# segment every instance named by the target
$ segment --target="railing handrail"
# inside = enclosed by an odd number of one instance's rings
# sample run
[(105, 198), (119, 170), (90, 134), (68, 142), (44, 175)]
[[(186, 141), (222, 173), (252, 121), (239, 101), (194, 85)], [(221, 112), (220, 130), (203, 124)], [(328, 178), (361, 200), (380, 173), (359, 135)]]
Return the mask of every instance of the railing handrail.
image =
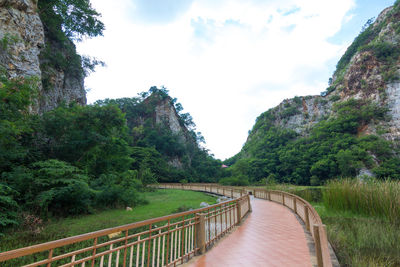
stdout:
[(8, 260), (17, 258), (58, 248), (64, 246), (100, 237), (114, 233), (118, 232), (125, 231), (147, 225), (154, 224), (158, 222), (169, 220), (189, 215), (195, 215), (204, 211), (222, 206), (245, 199), (248, 195), (243, 195), (243, 196), (233, 199), (225, 201), (205, 207), (193, 210), (176, 213), (160, 217), (154, 218), (132, 223), (100, 230), (65, 238), (60, 239), (30, 246), (16, 249), (0, 253), (0, 263)]
[(251, 189), (261, 190), (265, 190), (269, 192), (274, 192), (283, 194), (293, 197), (302, 202), (303, 202), (303, 204), (307, 205), (310, 210), (313, 214), (314, 218), (320, 223), (322, 224), (322, 220), (319, 215), (318, 213), (312, 205), (306, 200), (297, 195), (284, 191), (277, 190), (273, 190), (261, 188), (256, 188), (252, 187)]

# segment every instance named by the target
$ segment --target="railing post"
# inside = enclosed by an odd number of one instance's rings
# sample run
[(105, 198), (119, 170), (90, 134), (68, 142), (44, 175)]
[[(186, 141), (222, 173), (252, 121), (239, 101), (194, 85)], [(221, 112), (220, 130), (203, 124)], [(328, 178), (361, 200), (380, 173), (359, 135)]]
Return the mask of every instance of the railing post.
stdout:
[(223, 187), (223, 194), (225, 197), (225, 187)]
[(267, 198), (270, 202), (271, 200), (271, 192), (267, 192)]
[(248, 208), (249, 212), (252, 212), (252, 209), (250, 200), (250, 196), (248, 194), (247, 196)]
[(233, 188), (231, 188), (231, 198), (233, 198)]
[(198, 253), (200, 254), (204, 254), (206, 250), (205, 233), (205, 214), (197, 214), (198, 220), (199, 221), (197, 226), (198, 228), (196, 232), (196, 246), (198, 249)]
[(305, 219), (306, 228), (308, 231), (312, 231), (310, 229), (310, 224), (309, 215), (308, 206), (306, 205), (304, 205), (304, 209)]
[(313, 228), (314, 238), (316, 253), (317, 259), (317, 263), (318, 267), (323, 267), (322, 252), (321, 246), (320, 229), (320, 225), (315, 225), (314, 223)]
[(237, 224), (240, 224), (241, 218), (241, 206), (240, 199), (238, 199), (237, 202)]
[(285, 199), (283, 191), (281, 194), (282, 196), (282, 205), (285, 206)]
[(294, 211), (296, 215), (297, 213), (297, 206), (296, 197), (293, 197), (293, 201)]

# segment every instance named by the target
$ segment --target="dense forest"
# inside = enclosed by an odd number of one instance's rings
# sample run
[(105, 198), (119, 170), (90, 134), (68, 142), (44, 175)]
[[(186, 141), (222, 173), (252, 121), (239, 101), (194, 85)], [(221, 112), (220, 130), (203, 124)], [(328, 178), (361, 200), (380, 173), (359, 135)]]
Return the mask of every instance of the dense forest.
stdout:
[[(63, 104), (52, 110), (38, 115), (31, 110), (38, 102), (40, 81), (38, 77), (21, 77), (11, 78), (3, 67), (0, 73), (0, 232), (6, 228), (23, 222), (23, 218), (26, 214), (46, 218), (57, 216), (68, 216), (89, 213), (99, 209), (132, 206), (144, 203), (139, 192), (145, 190), (145, 186), (150, 183), (187, 181), (212, 182), (221, 175), (221, 162), (216, 160), (201, 145), (204, 140), (200, 133), (195, 132), (195, 125), (189, 113), (182, 113), (183, 106), (168, 95), (168, 89), (152, 87), (148, 92), (140, 93), (139, 97), (99, 101), (92, 105)], [(85, 36), (90, 37), (101, 35), (104, 27), (99, 19), (99, 14), (93, 9), (88, 1), (75, 1), (47, 0), (38, 2), (39, 13), (48, 37), (46, 48), (41, 55), (43, 61), (41, 82), (43, 90), (52, 85), (46, 74), (46, 68), (50, 67), (72, 72), (83, 77), (101, 62), (95, 59), (88, 59), (76, 54), (75, 47), (71, 40), (78, 41)], [(155, 123), (154, 118), (155, 110), (161, 102), (170, 106), (179, 120), (181, 133), (172, 132), (167, 123)], [(170, 163), (172, 159), (180, 162), (178, 167)]]

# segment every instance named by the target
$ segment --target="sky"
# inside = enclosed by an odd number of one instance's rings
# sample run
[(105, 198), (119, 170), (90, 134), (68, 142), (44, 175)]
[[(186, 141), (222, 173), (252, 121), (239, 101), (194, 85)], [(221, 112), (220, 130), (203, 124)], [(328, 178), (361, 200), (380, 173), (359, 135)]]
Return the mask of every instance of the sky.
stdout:
[(135, 97), (140, 92), (146, 91), (152, 86), (165, 86), (184, 108), (183, 112), (189, 112), (206, 141), (206, 147), (216, 158), (223, 159), (231, 157), (240, 151), (256, 119), (260, 114), (277, 105), (285, 99), (296, 96), (315, 95), (325, 90), (337, 62), (368, 19), (375, 17), (385, 8), (393, 4), (394, 0), (112, 0), (91, 0), (92, 6), (103, 15), (101, 19), (105, 25), (104, 36), (85, 40), (77, 44), (78, 52), (105, 61), (106, 67), (99, 68), (85, 80), (88, 103), (107, 98)]

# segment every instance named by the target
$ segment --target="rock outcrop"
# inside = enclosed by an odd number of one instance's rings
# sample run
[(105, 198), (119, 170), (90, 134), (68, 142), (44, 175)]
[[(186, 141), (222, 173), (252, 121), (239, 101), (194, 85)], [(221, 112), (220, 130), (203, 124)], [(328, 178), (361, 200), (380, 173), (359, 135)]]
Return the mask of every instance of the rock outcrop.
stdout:
[[(65, 54), (62, 48), (49, 39), (47, 33), (38, 13), (36, 0), (0, 0), (0, 65), (7, 70), (9, 77), (23, 77), (34, 76), (38, 78), (39, 82), (38, 100), (31, 111), (41, 113), (55, 108), (62, 102), (68, 103), (76, 102), (82, 105), (86, 104), (86, 95), (84, 87), (84, 78), (82, 74), (77, 74), (73, 72), (62, 70), (48, 63), (47, 59), (41, 55), (46, 48), (51, 45), (51, 49), (58, 49), (61, 54)], [(74, 52), (75, 46), (71, 41), (67, 39)], [(46, 86), (43, 85), (42, 81), (46, 81)]]
[(42, 23), (36, 11), (36, 3), (32, 0), (0, 0), (0, 64), (7, 70), (10, 77), (23, 76), (36, 76), (41, 77), (39, 57), (40, 51), (44, 46), (44, 32)]

